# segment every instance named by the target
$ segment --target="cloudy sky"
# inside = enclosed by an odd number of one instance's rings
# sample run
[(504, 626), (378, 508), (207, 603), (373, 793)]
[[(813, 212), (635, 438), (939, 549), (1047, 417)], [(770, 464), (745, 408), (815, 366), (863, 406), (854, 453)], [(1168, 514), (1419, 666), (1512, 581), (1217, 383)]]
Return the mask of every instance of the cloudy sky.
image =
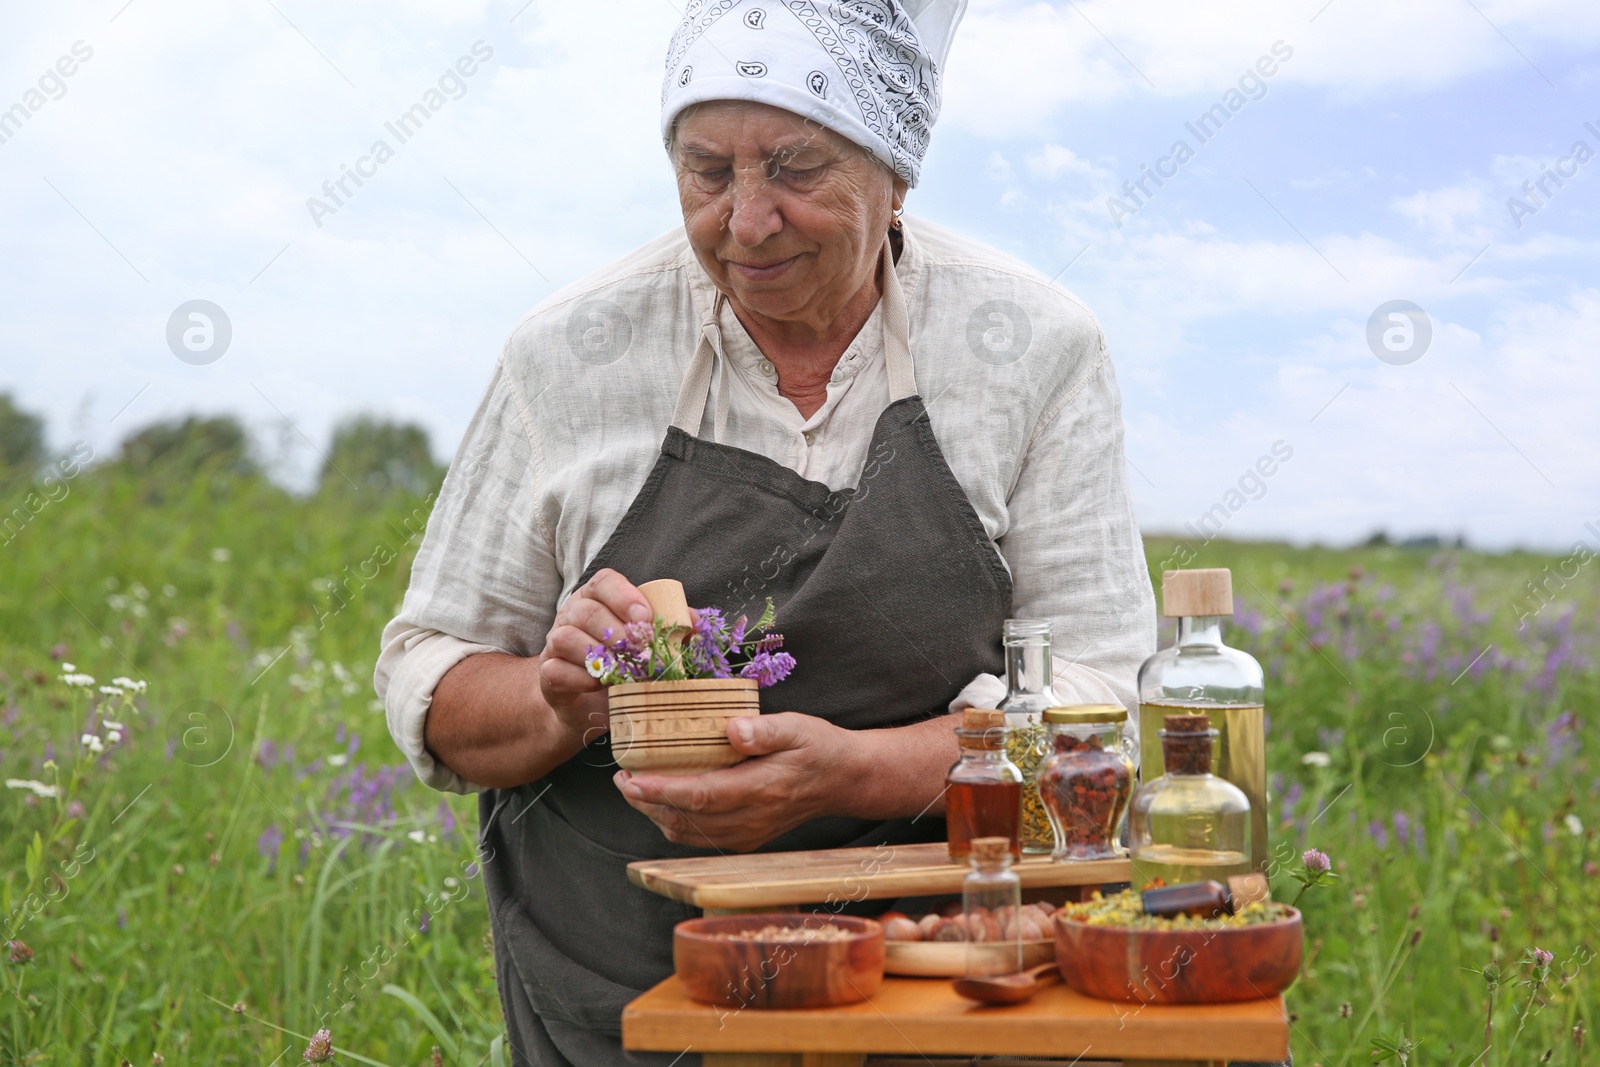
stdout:
[[(1278, 441), (1293, 455), (1228, 521), (1227, 534), (1347, 542), (1381, 527), (1396, 535), (1463, 532), (1478, 545), (1570, 545), (1600, 513), (1600, 7), (1591, 0), (1218, 0), (1214, 3), (973, 0), (948, 62), (945, 113), (908, 210), (1002, 247), (1073, 290), (1100, 316), (1123, 382), (1130, 479), (1146, 530), (1177, 530), (1219, 502)], [(287, 477), (305, 477), (338, 418), (362, 409), (425, 423), (441, 456), (452, 453), (510, 327), (541, 298), (679, 223), (656, 127), (661, 58), (680, 9), (674, 0), (306, 2), (302, 0), (96, 0), (5, 8), (0, 50), (0, 117), (0, 388), (49, 416), (55, 445), (86, 439), (104, 453), (140, 424), (182, 412), (232, 411), (251, 423)], [(174, 356), (168, 320), (196, 299), (221, 307), (232, 335), (222, 357), (197, 366)], [(307, 208), (382, 138), (395, 150), (329, 212)], [(444, 77), (444, 106), (403, 145), (385, 128)], [(1190, 129), (1217, 103), (1229, 116), (1221, 128)]]

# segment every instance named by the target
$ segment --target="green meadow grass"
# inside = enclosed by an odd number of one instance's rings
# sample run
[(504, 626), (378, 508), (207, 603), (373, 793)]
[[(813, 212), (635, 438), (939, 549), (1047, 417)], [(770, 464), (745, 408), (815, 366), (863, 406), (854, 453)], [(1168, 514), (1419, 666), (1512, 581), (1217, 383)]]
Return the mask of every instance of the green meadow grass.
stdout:
[[(400, 601), (427, 504), (421, 497), (332, 495), (303, 499), (248, 478), (221, 492), (204, 479), (177, 491), (106, 470), (86, 472), (23, 526), (0, 535), (0, 775), (60, 787), (54, 799), (18, 787), (0, 791), (0, 921), (23, 964), (0, 959), (0, 1062), (32, 1064), (290, 1064), (319, 1026), (331, 1028), (340, 1063), (423, 1064), (437, 1045), (448, 1064), (503, 1063), (484, 902), (473, 862), (474, 801), (427, 791), (400, 764), (369, 685), (379, 632)], [(1515, 1064), (1584, 1062), (1572, 1030), (1594, 1016), (1593, 952), (1600, 943), (1596, 697), (1597, 596), (1588, 564), (1533, 616), (1524, 583), (1556, 573), (1561, 560), (1525, 554), (1309, 549), (1217, 542), (1183, 554), (1189, 565), (1232, 566), (1243, 607), (1234, 637), (1268, 665), (1276, 852), (1291, 868), (1309, 846), (1331, 854), (1340, 880), (1306, 895), (1307, 964), (1289, 999), (1297, 1063), (1346, 1064), (1416, 1042), (1409, 1062)], [(98, 687), (121, 675), (148, 684), (143, 693), (101, 694)], [(1554, 954), (1543, 982), (1521, 957), (1535, 945)], [(1481, 968), (1495, 960), (1504, 971), (1492, 1008)], [(1153, 569), (1179, 551), (1169, 539), (1150, 540)], [(63, 661), (96, 679), (92, 687), (65, 684)], [(79, 742), (87, 730), (108, 747), (97, 757)], [(107, 744), (106, 719), (123, 724), (120, 743)], [(1284, 872), (1276, 880), (1280, 897), (1297, 888)]]

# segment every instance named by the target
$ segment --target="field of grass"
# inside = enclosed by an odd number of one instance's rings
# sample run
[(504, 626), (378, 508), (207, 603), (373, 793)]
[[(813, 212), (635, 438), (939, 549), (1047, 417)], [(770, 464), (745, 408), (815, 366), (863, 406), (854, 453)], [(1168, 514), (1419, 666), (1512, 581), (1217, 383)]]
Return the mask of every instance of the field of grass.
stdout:
[[(418, 1065), (437, 1047), (448, 1065), (499, 1062), (499, 1013), (473, 847), (474, 801), (432, 793), (412, 780), (389, 740), (369, 683), (379, 630), (400, 601), (427, 501), (402, 495), (294, 497), (252, 478), (161, 487), (110, 470), (82, 473), (23, 526), (0, 533), (0, 776), (25, 782), (0, 791), (0, 899), (8, 958), (0, 957), (0, 1062), (31, 1064), (291, 1064), (317, 1028), (330, 1027), (340, 1063)], [(1307, 895), (1307, 964), (1291, 995), (1296, 1063), (1359, 1064), (1399, 1047), (1412, 1064), (1583, 1064), (1582, 1030), (1597, 1008), (1592, 959), (1600, 943), (1600, 790), (1595, 570), (1554, 558), (1378, 548), (1344, 551), (1212, 542), (1188, 564), (1232, 566), (1242, 608), (1232, 635), (1267, 665), (1276, 851), (1287, 858), (1313, 846), (1331, 854), (1340, 880)], [(1170, 539), (1148, 544), (1153, 568), (1177, 551)], [(1543, 581), (1551, 603), (1530, 599), (1525, 583)], [(1553, 954), (1547, 966), (1526, 961), (1534, 946)]]

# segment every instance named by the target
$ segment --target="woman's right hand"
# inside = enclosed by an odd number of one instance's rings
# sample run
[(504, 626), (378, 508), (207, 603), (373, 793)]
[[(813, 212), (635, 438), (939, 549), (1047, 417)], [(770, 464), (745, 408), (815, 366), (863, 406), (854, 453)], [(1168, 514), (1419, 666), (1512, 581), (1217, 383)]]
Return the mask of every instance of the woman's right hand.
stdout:
[(614, 639), (627, 623), (652, 619), (652, 610), (646, 597), (620, 573), (606, 567), (577, 589), (557, 611), (539, 662), (541, 695), (568, 729), (581, 734), (586, 744), (605, 730), (608, 722), (607, 704), (603, 687), (588, 671), (585, 662), (588, 649), (605, 642), (605, 631), (612, 630)]

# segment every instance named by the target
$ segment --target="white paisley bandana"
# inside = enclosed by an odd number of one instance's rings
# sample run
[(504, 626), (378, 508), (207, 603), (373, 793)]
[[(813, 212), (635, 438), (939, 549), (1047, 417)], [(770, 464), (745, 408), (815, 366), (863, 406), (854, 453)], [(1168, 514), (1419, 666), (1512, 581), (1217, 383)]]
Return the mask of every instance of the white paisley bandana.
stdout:
[(769, 104), (813, 120), (871, 151), (914, 187), (939, 112), (942, 65), (967, 0), (691, 0), (668, 49), (662, 98), (662, 135), (669, 143), (674, 121), (686, 106), (712, 100), (743, 100)]

